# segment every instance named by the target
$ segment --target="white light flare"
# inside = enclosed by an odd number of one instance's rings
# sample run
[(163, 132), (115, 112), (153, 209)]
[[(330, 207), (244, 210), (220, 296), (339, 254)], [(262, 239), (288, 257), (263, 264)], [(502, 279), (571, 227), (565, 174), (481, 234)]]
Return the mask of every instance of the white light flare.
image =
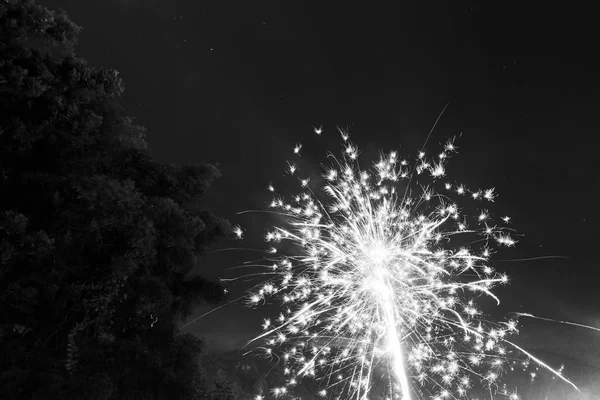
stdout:
[[(482, 294), (500, 302), (492, 291), (496, 285), (506, 283), (508, 278), (486, 264), (494, 244), (509, 247), (516, 243), (508, 226), (509, 216), (495, 222), (492, 214), (475, 203), (494, 202), (497, 196), (493, 189), (471, 190), (461, 183), (439, 182), (446, 174), (446, 164), (457, 147), (449, 140), (441, 153), (430, 159), (421, 151), (412, 165), (394, 152), (380, 158), (372, 170), (360, 169), (358, 147), (350, 143), (348, 134), (340, 129), (343, 141), (342, 159), (325, 168), (322, 181), (308, 186), (308, 179), (300, 180), (300, 190), (289, 202), (277, 194), (270, 205), (286, 216), (286, 226), (273, 228), (266, 237), (275, 246), (287, 241), (295, 246), (294, 255), (285, 255), (274, 247), (270, 249), (268, 272), (273, 277), (250, 294), (249, 304), (269, 304), (271, 297), (282, 302), (282, 312), (273, 322), (264, 325), (264, 332), (253, 340), (265, 339), (264, 355), (282, 360), (290, 391), (302, 379), (315, 378), (321, 383), (320, 395), (328, 398), (367, 399), (375, 380), (382, 376), (380, 367), (392, 370), (393, 379), (386, 384), (393, 398), (405, 400), (464, 397), (471, 394), (476, 382), (484, 382), (484, 390), (500, 390), (499, 366), (510, 365), (519, 354), (531, 359), (529, 353), (508, 351), (517, 348), (505, 337), (518, 333), (514, 320), (503, 324), (483, 320), (474, 300)], [(453, 194), (473, 203), (469, 206), (459, 205), (451, 200)], [(288, 164), (289, 174), (299, 173), (296, 165)], [(463, 208), (476, 211), (472, 216), (462, 214)], [(464, 247), (467, 242), (477, 243), (479, 247)], [(301, 146), (297, 144), (293, 151), (298, 155)], [(285, 384), (275, 395), (284, 394)], [(534, 359), (540, 367), (550, 368)], [(315, 191), (321, 183), (322, 191)]]

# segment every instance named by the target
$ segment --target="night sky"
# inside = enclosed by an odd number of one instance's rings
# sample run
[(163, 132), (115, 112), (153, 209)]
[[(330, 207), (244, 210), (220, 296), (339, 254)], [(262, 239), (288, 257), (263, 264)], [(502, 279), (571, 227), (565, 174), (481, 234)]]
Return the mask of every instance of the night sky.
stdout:
[[(491, 211), (512, 216), (513, 226), (522, 234), (517, 247), (497, 253), (496, 260), (562, 256), (529, 261), (495, 262), (494, 266), (508, 273), (513, 283), (500, 291), (506, 311), (531, 312), (543, 316), (600, 326), (600, 292), (598, 288), (598, 227), (600, 223), (598, 133), (599, 86), (594, 14), (567, 2), (553, 9), (541, 1), (515, 2), (490, 2), (484, 6), (471, 2), (396, 2), (394, 7), (375, 7), (362, 2), (305, 2), (154, 0), (46, 0), (39, 3), (64, 9), (83, 28), (77, 53), (92, 64), (117, 69), (126, 83), (125, 111), (148, 129), (148, 141), (155, 157), (164, 162), (187, 163), (208, 162), (218, 164), (223, 174), (206, 199), (206, 207), (246, 229), (246, 240), (219, 246), (267, 249), (261, 238), (271, 221), (263, 214), (236, 215), (240, 211), (265, 208), (270, 200), (266, 185), (291, 181), (283, 175), (295, 143), (303, 143), (303, 163), (316, 171), (327, 150), (338, 152), (340, 137), (335, 125), (348, 128), (352, 139), (364, 153), (363, 160), (381, 150), (397, 150), (405, 157), (414, 157), (442, 109), (449, 104), (429, 141), (430, 150), (459, 133), (459, 154), (448, 164), (449, 175), (471, 186), (494, 186), (499, 196)], [(227, 348), (243, 342), (260, 329), (261, 314), (233, 304), (184, 328), (207, 338), (212, 345)], [(199, 271), (211, 277), (234, 277), (238, 270), (230, 270), (244, 261), (261, 257), (257, 252), (225, 251), (210, 253), (203, 257)], [(571, 354), (600, 353), (600, 337), (572, 327), (565, 335), (581, 335), (587, 339), (555, 345), (559, 351)], [(525, 329), (540, 335), (540, 340), (566, 330), (555, 324), (526, 321)], [(232, 295), (239, 295), (245, 286), (240, 283), (231, 286)], [(313, 126), (323, 125), (322, 138), (313, 134)]]

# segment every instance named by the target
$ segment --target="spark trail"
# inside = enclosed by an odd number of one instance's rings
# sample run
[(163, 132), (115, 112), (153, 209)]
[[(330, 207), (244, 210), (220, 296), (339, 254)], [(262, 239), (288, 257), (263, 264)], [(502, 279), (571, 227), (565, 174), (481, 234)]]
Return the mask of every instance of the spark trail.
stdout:
[[(383, 398), (409, 400), (469, 398), (482, 391), (491, 398), (519, 399), (516, 389), (510, 390), (499, 379), (508, 371), (533, 361), (570, 383), (560, 374), (510, 341), (508, 337), (518, 333), (516, 320), (493, 322), (485, 320), (475, 301), (484, 295), (500, 303), (492, 288), (509, 280), (507, 276), (494, 270), (488, 263), (495, 246), (514, 246), (508, 217), (496, 219), (480, 205), (493, 202), (496, 196), (493, 188), (473, 190), (446, 179), (446, 163), (457, 152), (453, 140), (446, 142), (437, 156), (429, 157), (421, 150), (412, 162), (399, 158), (396, 152), (381, 155), (371, 168), (363, 169), (358, 161), (359, 151), (342, 130), (343, 150), (339, 159), (331, 156), (332, 165), (323, 172), (324, 185), (316, 185), (292, 162), (288, 162), (288, 173), (300, 180), (300, 192), (286, 199), (269, 186), (275, 196), (270, 206), (284, 217), (285, 224), (275, 227), (265, 235), (272, 246), (266, 267), (271, 277), (248, 296), (248, 303), (258, 305), (277, 299), (281, 304), (281, 312), (275, 320), (265, 319), (264, 332), (252, 341), (263, 340), (262, 352), (282, 362), (286, 383), (272, 390), (274, 397), (288, 395), (301, 380), (314, 378), (320, 385), (318, 392), (322, 397), (349, 399)], [(479, 210), (472, 216), (462, 213), (462, 208)], [(302, 145), (297, 144), (292, 153), (299, 158)], [(460, 205), (451, 198), (461, 198), (465, 205)], [(285, 250), (293, 254), (277, 255)]]

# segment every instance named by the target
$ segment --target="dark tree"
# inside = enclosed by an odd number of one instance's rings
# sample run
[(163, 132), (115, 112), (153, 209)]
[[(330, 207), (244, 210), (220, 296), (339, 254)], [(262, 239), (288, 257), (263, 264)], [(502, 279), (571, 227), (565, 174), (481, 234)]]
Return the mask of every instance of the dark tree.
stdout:
[(120, 100), (124, 90), (117, 71), (92, 67), (73, 53), (80, 28), (70, 21), (66, 14), (50, 11), (31, 0), (4, 0), (0, 1), (0, 199), (0, 379), (1, 397), (18, 399), (191, 399), (199, 396), (197, 358), (201, 343), (194, 337), (178, 333), (174, 319), (188, 315), (194, 303), (221, 301), (224, 291), (218, 284), (188, 275), (206, 246), (226, 236), (230, 229), (227, 222), (202, 209), (200, 200), (212, 181), (220, 176), (217, 168), (205, 164), (189, 166), (163, 165), (153, 160), (146, 146), (144, 130), (124, 115)]

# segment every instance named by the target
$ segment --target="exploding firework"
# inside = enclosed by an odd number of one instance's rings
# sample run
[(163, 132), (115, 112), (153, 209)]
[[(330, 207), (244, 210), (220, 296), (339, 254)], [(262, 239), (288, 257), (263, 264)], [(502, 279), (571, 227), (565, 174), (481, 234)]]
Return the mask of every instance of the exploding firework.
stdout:
[[(319, 385), (318, 394), (326, 398), (355, 399), (380, 398), (411, 400), (423, 398), (442, 399), (469, 398), (482, 391), (490, 398), (520, 399), (515, 389), (509, 390), (500, 377), (517, 367), (522, 368), (531, 362), (548, 370), (569, 383), (561, 374), (513, 343), (509, 338), (517, 333), (517, 321), (487, 322), (474, 300), (486, 296), (500, 303), (492, 288), (508, 281), (507, 276), (494, 270), (488, 262), (495, 246), (514, 246), (508, 217), (495, 218), (483, 207), (496, 199), (495, 189), (472, 190), (446, 178), (446, 164), (457, 149), (453, 140), (446, 142), (439, 153), (431, 158), (421, 150), (412, 162), (400, 158), (395, 151), (384, 155), (370, 168), (362, 169), (358, 161), (359, 150), (342, 131), (343, 149), (340, 158), (330, 155), (331, 167), (325, 169), (321, 186), (316, 188), (293, 162), (288, 162), (288, 173), (300, 180), (300, 192), (286, 199), (269, 186), (274, 195), (272, 210), (284, 216), (285, 223), (268, 232), (265, 239), (272, 244), (268, 257), (270, 278), (248, 296), (248, 302), (255, 306), (277, 299), (282, 305), (279, 317), (264, 320), (264, 332), (253, 340), (265, 340), (260, 350), (280, 363), (287, 381), (271, 391), (274, 396), (287, 395), (302, 379), (315, 379)], [(302, 145), (296, 144), (293, 155), (299, 158)], [(294, 250), (288, 255), (279, 255), (284, 248)], [(477, 211), (468, 216), (462, 209)], [(464, 200), (459, 205), (453, 198)]]

